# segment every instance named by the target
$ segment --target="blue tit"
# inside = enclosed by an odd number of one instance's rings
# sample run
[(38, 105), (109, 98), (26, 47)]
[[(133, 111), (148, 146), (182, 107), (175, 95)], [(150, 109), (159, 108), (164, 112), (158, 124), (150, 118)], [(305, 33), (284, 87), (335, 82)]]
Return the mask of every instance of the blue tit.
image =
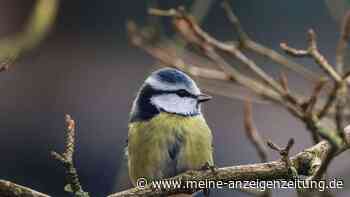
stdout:
[(198, 170), (207, 165), (213, 166), (212, 133), (203, 116), (201, 110), (201, 104), (211, 99), (211, 97), (202, 93), (193, 80), (183, 72), (172, 68), (165, 68), (153, 72), (145, 81), (138, 93), (133, 105), (130, 116), (127, 151), (128, 153), (128, 162), (129, 174), (131, 181), (135, 185), (138, 178), (144, 178), (150, 181), (172, 177), (188, 170)]

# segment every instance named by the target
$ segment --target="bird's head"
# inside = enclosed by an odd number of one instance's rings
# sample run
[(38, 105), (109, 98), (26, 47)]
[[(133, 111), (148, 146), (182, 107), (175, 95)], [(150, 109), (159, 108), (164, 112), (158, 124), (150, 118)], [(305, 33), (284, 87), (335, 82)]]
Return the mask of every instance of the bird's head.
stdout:
[(135, 100), (131, 114), (131, 119), (139, 120), (152, 118), (155, 115), (161, 112), (171, 113), (186, 116), (193, 116), (201, 113), (200, 104), (211, 99), (211, 97), (202, 93), (194, 81), (187, 75), (183, 72), (176, 69), (169, 68), (165, 68), (153, 72), (146, 80), (140, 90)]

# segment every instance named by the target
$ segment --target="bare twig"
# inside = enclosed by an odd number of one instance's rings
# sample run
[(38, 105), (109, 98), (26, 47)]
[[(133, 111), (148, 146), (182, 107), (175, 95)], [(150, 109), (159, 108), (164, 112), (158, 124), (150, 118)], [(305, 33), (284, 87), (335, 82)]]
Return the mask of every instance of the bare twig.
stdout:
[(312, 115), (314, 113), (314, 109), (317, 102), (320, 96), (322, 89), (326, 83), (328, 81), (321, 79), (315, 86), (309, 99), (307, 102), (306, 111), (307, 114)]
[[(251, 143), (255, 148), (259, 156), (261, 162), (267, 162), (267, 149), (266, 149), (264, 141), (260, 135), (257, 128), (256, 127), (253, 120), (252, 109), (252, 105), (251, 100), (247, 98), (245, 101), (244, 110), (244, 120), (245, 132), (247, 137)], [(271, 195), (271, 191), (272, 190), (268, 189), (263, 192), (254, 194), (257, 196), (264, 197), (270, 197)]]
[(267, 74), (259, 67), (257, 66), (255, 62), (248, 58), (239, 50), (233, 45), (229, 45), (219, 41), (212, 37), (200, 28), (194, 20), (193, 18), (187, 15), (184, 12), (178, 11), (176, 15), (174, 23), (177, 29), (188, 41), (198, 45), (205, 50), (209, 47), (212, 48), (211, 50), (217, 49), (225, 52), (231, 55), (236, 58), (245, 65), (262, 80), (276, 91), (281, 93), (283, 91), (279, 84), (271, 77)]
[(310, 29), (308, 32), (309, 48), (308, 50), (310, 54), (314, 59), (316, 63), (320, 65), (323, 70), (335, 81), (338, 82), (342, 81), (342, 78), (337, 72), (334, 68), (334, 66), (330, 65), (326, 58), (319, 52), (317, 45), (316, 34), (314, 31), (315, 30)]
[(332, 65), (330, 65), (326, 58), (319, 52), (317, 45), (316, 34), (311, 28), (308, 32), (308, 41), (309, 45), (307, 49), (305, 50), (296, 49), (289, 46), (285, 43), (281, 43), (280, 45), (283, 50), (288, 54), (295, 56), (301, 57), (308, 56), (312, 57), (315, 61), (328, 75), (332, 79), (337, 82), (341, 82), (342, 81), (342, 77), (338, 74)]
[(338, 43), (336, 51), (336, 60), (337, 70), (339, 73), (343, 73), (345, 51), (346, 49), (348, 44), (347, 43), (349, 39), (350, 35), (350, 11), (348, 11), (345, 16), (343, 20), (343, 23), (341, 27), (341, 34)]
[(347, 105), (348, 95), (348, 88), (345, 80), (343, 80), (343, 82), (337, 85), (339, 86), (338, 93), (337, 97), (335, 118), (337, 131), (340, 137), (344, 138), (343, 130), (345, 126), (345, 109)]
[(293, 48), (289, 46), (285, 43), (280, 43), (280, 47), (288, 54), (292, 56), (299, 57), (305, 57), (309, 55), (309, 51), (308, 50), (298, 49)]
[(152, 46), (148, 45), (144, 42), (146, 38), (139, 31), (134, 23), (130, 22), (128, 24), (128, 29), (131, 40), (133, 44), (142, 48), (155, 57), (166, 63), (167, 65), (171, 65), (182, 70), (187, 71), (192, 75), (196, 76), (210, 79), (227, 80), (236, 82), (241, 85), (248, 88), (258, 95), (262, 96), (263, 98), (267, 97), (272, 100), (276, 100), (282, 102), (280, 96), (274, 91), (267, 88), (262, 84), (257, 82), (246, 76), (242, 74), (232, 67), (224, 60), (214, 52), (211, 48), (205, 47), (205, 50), (208, 56), (215, 61), (213, 64), (216, 64), (222, 71), (199, 67), (189, 64), (176, 56), (172, 56), (172, 53), (167, 53), (165, 48), (159, 48)]
[(345, 125), (344, 120), (345, 109), (347, 106), (348, 92), (347, 81), (347, 77), (348, 73), (344, 73), (344, 62), (345, 52), (347, 48), (350, 35), (350, 11), (348, 11), (345, 16), (343, 20), (343, 23), (341, 27), (341, 34), (338, 43), (336, 51), (336, 66), (337, 71), (343, 78), (343, 83), (338, 84), (339, 88), (337, 99), (336, 108), (336, 117), (335, 115), (336, 120), (337, 130), (339, 134), (339, 135), (343, 137), (343, 135), (342, 131)]
[(50, 197), (49, 195), (38, 192), (30, 188), (19, 185), (8, 181), (2, 180), (0, 180), (0, 196), (3, 197)]
[(289, 90), (288, 79), (285, 73), (283, 72), (281, 72), (280, 77), (280, 82), (282, 87), (285, 91), (287, 93), (291, 92)]
[[(127, 24), (127, 29), (132, 43), (137, 46), (142, 48), (151, 55), (168, 65), (174, 66), (179, 69), (183, 70), (187, 72), (193, 76), (217, 80), (224, 80), (222, 81), (230, 80), (230, 76), (224, 72), (217, 70), (203, 67), (203, 66), (200, 67), (189, 63), (174, 54), (174, 51), (168, 48), (160, 48), (156, 46), (153, 46), (147, 43), (147, 35), (142, 34), (140, 30), (139, 30), (134, 22), (130, 21)], [(191, 58), (195, 58), (193, 55)]]
[(227, 17), (232, 24), (236, 31), (237, 31), (239, 38), (239, 44), (244, 45), (246, 41), (250, 40), (249, 36), (248, 35), (244, 30), (238, 18), (234, 13), (228, 1), (223, 1), (221, 5), (223, 8), (227, 16)]
[(244, 109), (244, 124), (247, 137), (253, 145), (255, 148), (260, 158), (261, 162), (267, 162), (267, 152), (264, 141), (259, 134), (259, 133), (255, 125), (254, 124), (252, 116), (252, 105), (250, 101), (250, 100), (247, 99), (245, 102)]
[(318, 118), (321, 119), (325, 117), (330, 111), (332, 107), (333, 106), (334, 106), (336, 98), (336, 96), (338, 93), (339, 86), (337, 84), (333, 85), (335, 86), (329, 94), (327, 98), (327, 100), (325, 104), (322, 108), (318, 113)]
[[(312, 57), (315, 61), (328, 75), (334, 82), (334, 87), (329, 96), (327, 101), (325, 105), (321, 111), (317, 113), (317, 117), (322, 118), (326, 115), (334, 104), (336, 104), (335, 121), (337, 128), (337, 133), (340, 137), (344, 139), (344, 136), (342, 131), (344, 126), (344, 120), (345, 108), (347, 96), (347, 92), (346, 79), (342, 73), (343, 56), (343, 52), (346, 45), (342, 42), (345, 42), (348, 38), (348, 31), (345, 23), (343, 28), (343, 32), (340, 40), (338, 46), (337, 52), (337, 56), (338, 71), (334, 69), (333, 65), (330, 65), (326, 58), (320, 53), (317, 47), (316, 34), (311, 28), (308, 32), (308, 41), (309, 45), (307, 50), (300, 50), (289, 47), (287, 44), (283, 43), (281, 45), (282, 49), (286, 51), (289, 54), (296, 56), (308, 56)], [(329, 160), (333, 157), (331, 153), (328, 159), (324, 163), (321, 168), (322, 174), (328, 164)], [(310, 111), (306, 111), (311, 114), (309, 120), (311, 120), (313, 115)], [(312, 104), (312, 108), (314, 108), (313, 102), (309, 102)], [(309, 128), (312, 128), (313, 126), (309, 124)], [(330, 152), (333, 154), (336, 150)], [(318, 173), (317, 176), (321, 176)], [(326, 134), (325, 132), (322, 134)], [(316, 130), (320, 131), (319, 129)], [(336, 147), (333, 148), (336, 149)]]
[[(167, 10), (150, 9), (150, 13), (156, 15), (166, 16), (170, 16), (174, 17), (174, 22), (175, 26), (180, 33), (190, 42), (196, 44), (206, 51), (210, 50), (210, 53), (215, 53), (213, 48), (215, 48), (228, 53), (240, 61), (256, 74), (260, 78), (266, 83), (270, 85), (274, 90), (279, 92), (282, 91), (280, 86), (274, 79), (269, 76), (259, 67), (253, 61), (248, 58), (242, 53), (233, 45), (229, 45), (219, 41), (212, 37), (200, 28), (194, 20), (194, 19), (185, 13), (185, 11), (180, 9), (178, 10), (173, 9)], [(233, 70), (226, 67), (225, 70)]]
[[(253, 61), (249, 59), (234, 46), (232, 45), (228, 45), (215, 39), (202, 30), (195, 22), (195, 21), (182, 10), (178, 10), (170, 9), (172, 10), (162, 11), (169, 13), (166, 15), (174, 17), (174, 23), (176, 28), (183, 36), (187, 41), (191, 43), (200, 47), (204, 51), (205, 55), (209, 57), (219, 67), (225, 72), (231, 75), (232, 79), (239, 84), (251, 90), (260, 95), (283, 105), (294, 115), (299, 118), (303, 118), (301, 113), (297, 106), (286, 101), (284, 98), (292, 98), (292, 94), (286, 97), (286, 94), (280, 84), (276, 82), (273, 78), (268, 75), (256, 65)], [(235, 57), (243, 63), (261, 79), (269, 86), (265, 86), (257, 81), (249, 78), (245, 76), (225, 61), (215, 50), (216, 49), (226, 52), (230, 54)], [(276, 99), (276, 95), (270, 94), (271, 91), (275, 91), (278, 96)], [(156, 11), (151, 13), (157, 13)], [(282, 98), (277, 98), (282, 96)], [(297, 99), (293, 99), (294, 101)]]
[(296, 178), (298, 175), (297, 171), (294, 167), (289, 157), (289, 153), (291, 149), (294, 144), (294, 140), (292, 137), (288, 142), (286, 146), (287, 147), (282, 148), (280, 147), (276, 144), (271, 141), (268, 141), (267, 144), (270, 148), (276, 151), (281, 155), (283, 163), (284, 162), (285, 162), (286, 168), (290, 170), (290, 175), (292, 175), (292, 177)]
[(84, 191), (80, 183), (76, 168), (75, 169), (73, 159), (75, 147), (75, 122), (71, 117), (70, 115), (66, 115), (65, 119), (66, 123), (66, 130), (65, 147), (65, 151), (61, 154), (60, 154), (56, 152), (52, 152), (52, 156), (57, 160), (61, 162), (61, 163), (64, 167), (66, 171), (67, 179), (68, 184), (65, 187), (65, 191), (71, 193), (77, 197), (89, 197), (88, 193)]
[(292, 61), (275, 51), (263, 45), (252, 40), (244, 30), (240, 23), (239, 19), (234, 13), (228, 1), (223, 1), (222, 5), (229, 20), (237, 32), (239, 36), (239, 47), (242, 48), (247, 49), (253, 52), (263, 56), (282, 66), (284, 66), (288, 69), (294, 71), (302, 76), (306, 79), (314, 82), (318, 80), (320, 76), (309, 70), (304, 66), (296, 63)]
[[(212, 37), (201, 29), (191, 17), (187, 15), (183, 9), (176, 10), (174, 9), (162, 11), (154, 9), (150, 11), (154, 14), (164, 15), (173, 17), (174, 21), (175, 27), (188, 42), (200, 47), (204, 52), (205, 55), (218, 67), (225, 73), (227, 73), (232, 81), (253, 91), (257, 94), (265, 98), (282, 105), (292, 114), (304, 122), (312, 132), (315, 143), (319, 141), (317, 133), (321, 130), (313, 124), (317, 124), (318, 120), (314, 121), (314, 115), (305, 113), (305, 110), (302, 102), (300, 102), (299, 96), (292, 95), (285, 83), (281, 85), (272, 78), (262, 71), (258, 69), (256, 70), (257, 65), (248, 63), (251, 70), (268, 84), (268, 87), (256, 80), (248, 77), (244, 75), (231, 65), (215, 51), (218, 50), (226, 52), (239, 59), (243, 62), (242, 58), (246, 58), (245, 56), (241, 57), (240, 54), (242, 54), (236, 47), (219, 41)], [(310, 30), (309, 35), (309, 41), (310, 49), (316, 58), (323, 67), (327, 68), (331, 74), (332, 68), (328, 69), (328, 62), (314, 50), (317, 50), (316, 41), (314, 33)], [(319, 135), (332, 139), (328, 134), (323, 132)], [(134, 38), (134, 42), (140, 44), (139, 39)], [(135, 36), (135, 31), (130, 34)], [(247, 62), (253, 62), (249, 58)]]

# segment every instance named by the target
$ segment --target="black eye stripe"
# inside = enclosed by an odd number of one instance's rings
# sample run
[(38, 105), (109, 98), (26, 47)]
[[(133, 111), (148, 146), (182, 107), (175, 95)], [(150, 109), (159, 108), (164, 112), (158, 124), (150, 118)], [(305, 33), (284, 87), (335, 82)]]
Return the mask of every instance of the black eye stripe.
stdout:
[(197, 98), (197, 96), (190, 93), (186, 90), (185, 89), (182, 89), (178, 90), (173, 90), (175, 91), (170, 90), (164, 91), (166, 90), (153, 90), (153, 94), (159, 94), (157, 95), (164, 94), (175, 94), (179, 96), (180, 97), (186, 97)]
[(179, 90), (174, 92), (176, 93), (176, 94), (181, 97), (191, 97), (192, 95), (190, 93), (183, 89)]

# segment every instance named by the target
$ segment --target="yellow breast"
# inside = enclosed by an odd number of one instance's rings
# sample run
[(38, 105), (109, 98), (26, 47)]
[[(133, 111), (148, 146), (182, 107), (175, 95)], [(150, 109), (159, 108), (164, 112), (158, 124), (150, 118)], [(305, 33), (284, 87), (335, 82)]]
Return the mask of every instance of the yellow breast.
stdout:
[(129, 174), (134, 184), (138, 178), (157, 179), (166, 178), (188, 170), (198, 169), (207, 163), (213, 164), (212, 151), (212, 134), (207, 124), (202, 115), (188, 117), (166, 113), (161, 113), (148, 121), (136, 122), (129, 124), (128, 149), (128, 158)]

